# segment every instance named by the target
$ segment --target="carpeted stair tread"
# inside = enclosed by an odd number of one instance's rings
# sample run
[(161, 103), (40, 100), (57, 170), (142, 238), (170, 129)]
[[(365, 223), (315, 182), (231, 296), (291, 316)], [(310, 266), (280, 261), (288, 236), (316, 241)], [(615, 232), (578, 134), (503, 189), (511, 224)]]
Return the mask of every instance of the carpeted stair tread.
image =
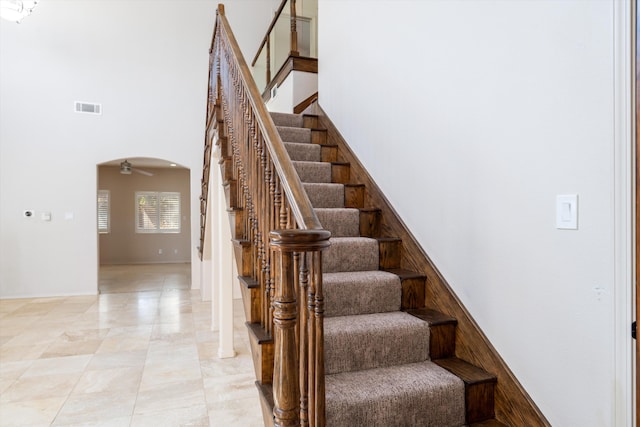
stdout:
[(293, 165), (297, 172), (302, 182), (315, 183), (331, 183), (331, 164), (326, 162), (292, 161)]
[(332, 237), (330, 240), (330, 247), (323, 252), (322, 267), (324, 273), (355, 271), (364, 271), (377, 270), (379, 266), (379, 248), (378, 241), (374, 239), (362, 237)]
[(358, 209), (350, 208), (315, 208), (314, 210), (318, 219), (324, 228), (330, 231), (333, 237), (356, 237), (360, 235), (360, 213)]
[(325, 317), (343, 316), (398, 311), (401, 306), (401, 281), (397, 275), (383, 271), (370, 271), (323, 273), (323, 279)]
[(426, 314), (422, 312), (410, 314), (400, 311), (402, 303), (402, 278), (397, 274), (380, 270), (380, 246), (377, 240), (360, 236), (360, 213), (359, 209), (345, 208), (345, 185), (331, 182), (335, 172), (330, 162), (322, 162), (323, 156), (329, 158), (320, 145), (312, 143), (312, 130), (305, 127), (305, 118), (298, 114), (270, 113), (322, 226), (332, 233), (331, 246), (323, 252), (322, 260), (324, 295), (324, 341), (326, 384), (326, 425), (333, 427), (369, 426), (388, 427), (457, 427), (465, 425), (465, 388), (464, 381), (436, 363), (429, 361), (430, 323), (422, 319)]
[(304, 118), (302, 115), (285, 113), (271, 112), (270, 114), (276, 126), (289, 127), (303, 127), (304, 122)]
[(321, 159), (321, 146), (317, 144), (302, 143), (288, 142), (284, 142), (285, 147), (292, 161), (306, 161), (319, 162)]
[(344, 208), (344, 184), (326, 183), (302, 183), (305, 189), (311, 203), (314, 208)]
[(377, 313), (361, 315), (332, 317), (325, 318), (324, 326), (325, 370), (327, 374), (360, 370), (364, 370), (424, 361), (429, 359), (429, 325), (415, 317), (399, 311), (386, 313)]
[(278, 126), (277, 129), (283, 142), (309, 143), (311, 143), (311, 129), (306, 128), (294, 127), (288, 127)]
[(465, 408), (464, 385), (460, 379), (429, 361), (369, 370), (326, 375), (326, 425), (333, 427), (373, 426), (382, 427), (457, 427), (465, 425)]

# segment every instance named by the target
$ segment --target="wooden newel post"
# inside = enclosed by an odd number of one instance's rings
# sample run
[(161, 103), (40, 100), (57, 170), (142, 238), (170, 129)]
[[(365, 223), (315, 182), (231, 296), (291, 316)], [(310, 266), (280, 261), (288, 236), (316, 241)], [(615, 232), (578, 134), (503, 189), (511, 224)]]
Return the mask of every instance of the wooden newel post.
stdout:
[[(300, 362), (296, 336), (298, 305), (295, 286), (297, 272), (294, 267), (294, 253), (318, 252), (328, 247), (329, 243), (330, 232), (323, 230), (278, 230), (270, 232), (270, 243), (275, 252), (275, 294), (273, 303), (274, 309), (273, 315), (274, 359), (273, 387), (274, 405), (274, 425), (281, 427), (298, 426), (300, 421), (300, 398), (301, 392), (306, 394), (306, 390), (300, 390), (299, 371)], [(304, 301), (300, 301), (301, 309), (306, 310)]]

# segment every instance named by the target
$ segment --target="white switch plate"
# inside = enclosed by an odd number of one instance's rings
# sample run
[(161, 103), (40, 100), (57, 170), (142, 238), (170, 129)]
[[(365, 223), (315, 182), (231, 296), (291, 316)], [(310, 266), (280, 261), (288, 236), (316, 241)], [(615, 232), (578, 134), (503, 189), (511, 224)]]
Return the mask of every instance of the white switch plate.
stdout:
[(51, 221), (51, 212), (42, 212), (41, 217), (42, 220), (45, 221)]
[(568, 195), (557, 195), (556, 200), (556, 229), (578, 229), (578, 194), (570, 194)]

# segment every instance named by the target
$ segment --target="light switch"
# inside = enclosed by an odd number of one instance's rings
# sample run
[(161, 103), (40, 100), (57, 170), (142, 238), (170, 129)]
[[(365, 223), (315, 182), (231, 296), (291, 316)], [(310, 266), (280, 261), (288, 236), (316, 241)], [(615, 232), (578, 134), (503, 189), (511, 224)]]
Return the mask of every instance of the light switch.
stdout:
[(578, 194), (571, 194), (569, 195), (557, 195), (556, 206), (556, 229), (578, 229)]
[(51, 221), (51, 213), (49, 212), (43, 212), (41, 215), (41, 219), (44, 221)]

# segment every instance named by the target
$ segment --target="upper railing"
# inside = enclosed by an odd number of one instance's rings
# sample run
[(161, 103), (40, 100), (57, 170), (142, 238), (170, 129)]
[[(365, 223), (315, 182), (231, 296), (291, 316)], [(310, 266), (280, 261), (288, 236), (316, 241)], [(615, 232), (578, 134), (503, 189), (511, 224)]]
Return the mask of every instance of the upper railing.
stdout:
[(278, 72), (284, 65), (289, 57), (317, 58), (317, 0), (283, 0), (273, 18), (251, 64), (252, 74), (261, 93), (264, 93)]
[[(240, 50), (224, 13), (224, 6), (219, 4), (211, 49), (205, 156), (210, 155), (214, 140), (221, 148), (221, 157), (231, 165), (232, 172), (227, 189), (227, 200), (242, 218), (239, 224), (235, 223), (237, 243), (242, 247), (241, 274), (259, 285), (261, 294), (260, 325), (274, 340), (274, 368), (273, 373), (274, 419), (275, 426), (325, 426), (324, 393), (322, 252), (329, 244), (330, 233), (322, 228)], [(208, 176), (203, 176), (201, 227), (205, 227), (208, 184)], [(201, 239), (207, 234), (202, 230)]]

